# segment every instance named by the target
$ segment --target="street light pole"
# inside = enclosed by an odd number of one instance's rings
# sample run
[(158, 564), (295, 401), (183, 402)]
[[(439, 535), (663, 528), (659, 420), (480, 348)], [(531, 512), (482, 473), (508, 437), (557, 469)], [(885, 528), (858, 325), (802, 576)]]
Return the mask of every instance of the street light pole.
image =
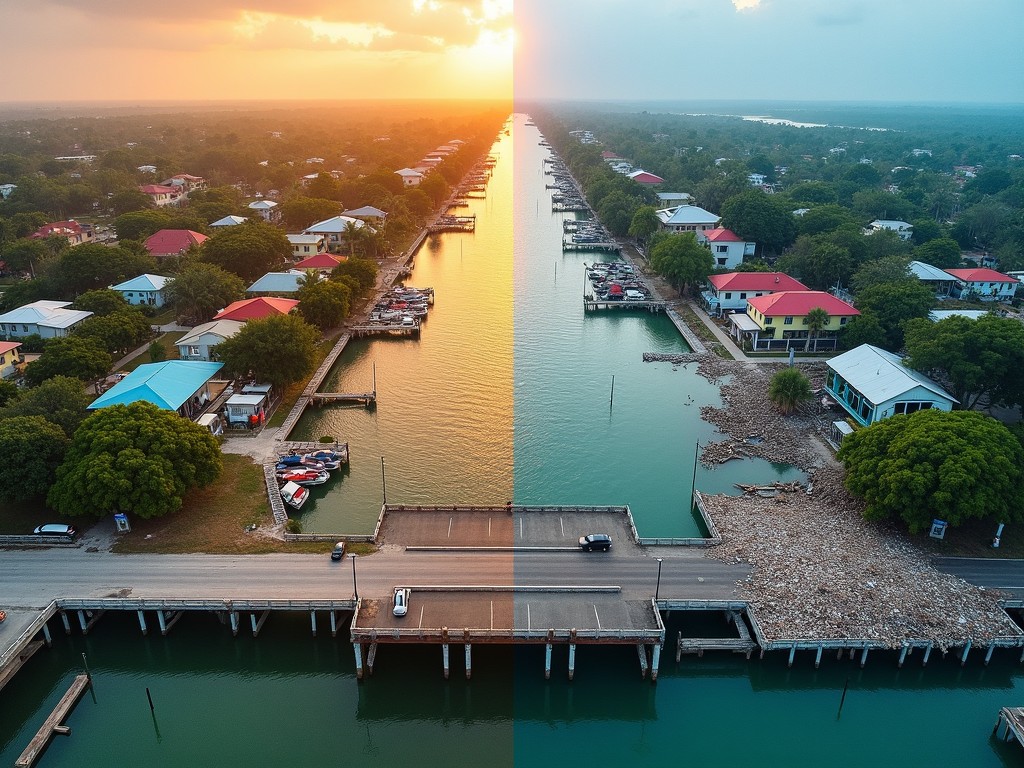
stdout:
[(660, 584), (662, 569), (663, 558), (656, 558), (658, 565), (658, 571), (656, 589), (655, 597), (655, 601), (657, 601), (659, 596), (660, 590)]
[(352, 565), (353, 588), (354, 596), (354, 600), (357, 601), (359, 600), (356, 577), (356, 561), (357, 555), (354, 553), (349, 553), (349, 557), (351, 561)]

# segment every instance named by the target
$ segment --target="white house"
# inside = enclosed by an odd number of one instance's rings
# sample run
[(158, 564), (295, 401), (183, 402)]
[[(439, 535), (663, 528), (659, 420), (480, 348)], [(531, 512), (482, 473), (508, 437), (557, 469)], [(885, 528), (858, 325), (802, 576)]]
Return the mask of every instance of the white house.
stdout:
[(658, 192), (656, 195), (661, 208), (668, 208), (677, 206), (690, 204), (692, 198), (691, 194), (678, 192)]
[(977, 268), (943, 270), (955, 279), (955, 285), (950, 294), (958, 298), (977, 298), (983, 301), (1009, 301), (1014, 297), (1019, 281), (1015, 278), (988, 268), (981, 267)]
[(23, 306), (0, 315), (0, 335), (8, 339), (15, 337), (19, 338), (35, 334), (45, 338), (66, 337), (71, 330), (93, 314), (88, 311), (67, 309), (72, 302), (41, 300)]
[(672, 232), (703, 232), (715, 229), (721, 220), (719, 216), (694, 205), (682, 205), (676, 207), (658, 210), (657, 215), (661, 223), (662, 229)]
[(935, 409), (950, 411), (958, 401), (928, 377), (905, 366), (899, 356), (873, 346), (865, 344), (829, 360), (825, 388), (829, 395), (846, 410), (860, 426), (867, 426), (895, 415), (911, 414), (920, 410)]
[(886, 230), (896, 232), (902, 240), (908, 240), (912, 237), (913, 231), (913, 226), (907, 222), (896, 220), (875, 220), (870, 223), (865, 231), (866, 234), (871, 234), (875, 232)]
[(216, 228), (231, 226), (235, 226), (244, 223), (247, 219), (244, 217), (233, 215), (228, 215), (208, 225), (211, 227), (218, 227)]
[(313, 224), (304, 230), (303, 234), (310, 235), (319, 235), (325, 238), (328, 250), (336, 251), (344, 241), (350, 224), (359, 229), (367, 225), (363, 220), (349, 216), (339, 215)]
[(288, 234), (286, 236), (292, 248), (292, 254), (295, 259), (303, 259), (326, 251), (325, 236), (322, 234)]
[(911, 274), (930, 287), (939, 295), (949, 295), (955, 284), (955, 279), (946, 271), (929, 264), (915, 260), (910, 262), (908, 267)]
[(733, 269), (743, 262), (746, 257), (754, 257), (757, 243), (745, 241), (730, 230), (722, 228), (717, 228), (710, 230), (697, 232), (697, 240), (711, 249), (716, 268), (722, 268)]
[(424, 174), (411, 168), (406, 167), (394, 172), (401, 177), (405, 187), (409, 187), (418, 186), (422, 180)]
[(226, 320), (216, 320), (195, 327), (177, 342), (179, 358), (183, 360), (202, 361), (210, 361), (214, 359), (213, 349), (221, 342), (236, 335), (244, 325), (242, 321)]
[(748, 299), (783, 291), (807, 291), (807, 287), (797, 280), (784, 273), (778, 272), (732, 272), (734, 273), (713, 274), (708, 277), (709, 288), (701, 293), (702, 300), (709, 314), (742, 313), (746, 311)]
[(110, 286), (110, 289), (120, 292), (129, 304), (163, 307), (164, 303), (164, 287), (173, 279), (165, 276), (144, 274), (124, 282)]
[(271, 221), (274, 216), (277, 203), (273, 201), (264, 199), (252, 202), (248, 204), (248, 208), (258, 213), (265, 221)]

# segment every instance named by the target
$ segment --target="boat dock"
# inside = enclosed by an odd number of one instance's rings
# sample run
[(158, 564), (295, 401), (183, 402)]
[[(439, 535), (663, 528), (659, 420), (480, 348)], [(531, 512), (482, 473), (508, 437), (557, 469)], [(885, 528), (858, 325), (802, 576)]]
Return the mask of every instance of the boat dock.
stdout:
[(444, 232), (471, 232), (475, 231), (476, 218), (475, 214), (467, 216), (444, 215), (437, 218), (434, 223), (427, 227), (427, 231), (432, 234)]
[(371, 392), (359, 393), (344, 393), (316, 392), (311, 397), (312, 404), (320, 406), (328, 404), (358, 403), (370, 407), (376, 403), (376, 391)]
[(91, 683), (91, 678), (84, 674), (76, 677), (67, 691), (26, 748), (15, 762), (15, 768), (30, 768), (46, 748), (54, 735), (70, 735), (72, 729), (61, 724), (77, 703), (82, 694)]
[(563, 241), (562, 248), (563, 251), (601, 251), (620, 252), (623, 248), (616, 242), (577, 242)]
[(417, 317), (411, 325), (401, 322), (393, 322), (367, 323), (350, 327), (349, 331), (354, 339), (366, 336), (377, 336), (381, 335), (409, 337), (416, 338), (420, 335), (420, 322)]
[(585, 311), (613, 310), (643, 310), (655, 313), (665, 312), (666, 308), (666, 302), (657, 300), (639, 301), (617, 299), (619, 300), (595, 299), (592, 297), (584, 297), (584, 307)]

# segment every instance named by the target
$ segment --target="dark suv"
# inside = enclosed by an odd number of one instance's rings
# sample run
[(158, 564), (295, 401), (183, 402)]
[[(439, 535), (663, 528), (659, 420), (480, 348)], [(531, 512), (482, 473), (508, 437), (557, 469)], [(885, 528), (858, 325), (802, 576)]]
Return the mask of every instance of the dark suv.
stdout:
[(584, 551), (596, 551), (598, 550), (608, 552), (611, 546), (611, 539), (609, 535), (605, 534), (591, 534), (586, 536), (580, 537), (579, 542), (580, 548)]

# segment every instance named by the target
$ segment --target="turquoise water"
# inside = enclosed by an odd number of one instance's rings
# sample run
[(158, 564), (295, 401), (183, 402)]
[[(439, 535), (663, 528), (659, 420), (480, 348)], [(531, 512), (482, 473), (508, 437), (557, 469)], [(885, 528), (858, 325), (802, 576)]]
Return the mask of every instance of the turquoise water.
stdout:
[[(168, 637), (141, 637), (133, 614), (107, 614), (88, 637), (55, 635), (55, 648), (40, 652), (0, 694), (0, 764), (11, 765), (79, 670), (85, 652), (96, 683), (68, 720), (73, 736), (56, 738), (38, 766), (302, 766), (354, 763), (367, 766), (739, 766), (996, 766), (1020, 764), (1024, 750), (990, 738), (999, 708), (1024, 702), (1024, 684), (1015, 653), (997, 653), (989, 668), (974, 654), (965, 668), (936, 654), (924, 671), (917, 655), (898, 671), (894, 654), (871, 652), (866, 669), (828, 654), (817, 671), (807, 651), (787, 670), (785, 653), (758, 660), (723, 653), (673, 660), (677, 618), (670, 618), (659, 683), (641, 682), (635, 648), (580, 646), (574, 683), (567, 680), (567, 648), (555, 647), (551, 680), (543, 680), (543, 648), (473, 647), (474, 680), (465, 682), (460, 654), (454, 654), (451, 680), (443, 681), (438, 647), (381, 647), (373, 677), (358, 685), (347, 635), (310, 637), (308, 615), (272, 615), (257, 640), (243, 632), (236, 638), (211, 615), (186, 615)], [(694, 531), (687, 509), (695, 442), (713, 436), (689, 400), (717, 403), (717, 391), (688, 367), (641, 363), (642, 351), (684, 352), (682, 341), (663, 317), (615, 314), (582, 316), (582, 264), (594, 255), (560, 253), (561, 216), (549, 213), (536, 131), (520, 127), (496, 147), (501, 156), (487, 200), (477, 202), (478, 232), (441, 238), (417, 256), (413, 283), (438, 287), (438, 302), (419, 341), (360, 342), (346, 352), (337, 379), (363, 390), (376, 362), (380, 403), (376, 411), (331, 408), (313, 412), (301, 426), (308, 438), (330, 433), (353, 443), (353, 467), (330, 485), (303, 519), (311, 529), (368, 530), (380, 509), (380, 456), (385, 455), (389, 501), (494, 501), (631, 504), (642, 535), (679, 535)], [(763, 463), (732, 463), (714, 472), (697, 469), (697, 487), (712, 491), (792, 472)], [(850, 686), (841, 717), (836, 714), (846, 681)], [(145, 688), (150, 687), (156, 710), (150, 713)], [(609, 408), (611, 376), (615, 375), (615, 400)]]

